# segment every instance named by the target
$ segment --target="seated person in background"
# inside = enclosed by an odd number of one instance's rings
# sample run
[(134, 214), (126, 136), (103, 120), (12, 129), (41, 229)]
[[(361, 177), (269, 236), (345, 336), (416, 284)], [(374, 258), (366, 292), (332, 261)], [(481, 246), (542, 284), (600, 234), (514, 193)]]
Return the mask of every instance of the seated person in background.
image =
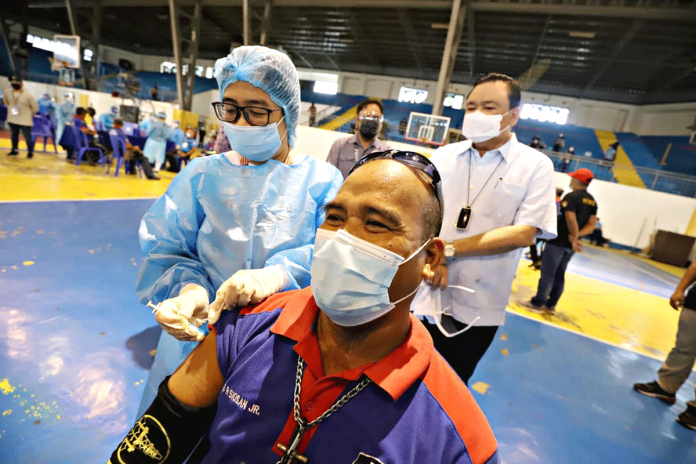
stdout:
[(552, 150), (555, 152), (561, 152), (565, 146), (565, 141), (564, 134), (560, 133), (554, 142), (554, 144)]
[(546, 144), (541, 140), (539, 135), (535, 135), (532, 139), (529, 145), (532, 148), (534, 148), (538, 150), (543, 150), (547, 148)]
[[(101, 149), (108, 161), (108, 154), (111, 152), (105, 146), (94, 140), (94, 136), (97, 135), (97, 131), (87, 125), (85, 121), (89, 111), (82, 107), (78, 107), (75, 112), (75, 115), (72, 122), (73, 126), (79, 128), (79, 130), (87, 135), (87, 141), (89, 146), (93, 148), (97, 148)], [(89, 151), (85, 153), (85, 157), (90, 164), (92, 165), (96, 164), (99, 159), (98, 151)], [(71, 146), (65, 146), (67, 153), (67, 160), (72, 161), (75, 155), (75, 145)]]
[(407, 119), (403, 117), (399, 124), (398, 129), (399, 134), (403, 136), (405, 135), (407, 128)]
[(108, 131), (112, 129), (114, 120), (118, 115), (119, 110), (117, 106), (111, 106), (110, 112), (101, 114), (98, 119), (98, 120), (101, 125), (101, 130)]
[(590, 243), (594, 244), (598, 246), (604, 246), (609, 240), (604, 237), (602, 231), (602, 225), (599, 218), (597, 216), (596, 220), (595, 227), (592, 233), (588, 236)]
[(124, 156), (124, 161), (128, 163), (128, 174), (135, 174), (136, 161), (139, 161), (144, 173), (149, 180), (159, 180), (160, 178), (154, 173), (150, 164), (144, 156), (140, 147), (132, 145), (128, 140), (126, 135), (123, 131), (123, 119), (117, 116), (113, 121), (112, 128), (109, 133), (111, 136), (115, 136), (122, 140), (126, 149)]
[[(205, 439), (187, 462), (218, 463), (385, 463), (498, 464), (497, 444), (486, 419), (463, 382), (435, 350), (429, 333), (408, 309), (423, 277), (433, 278), (432, 270), (444, 260), (444, 242), (436, 237), (442, 223), (442, 208), (437, 191), (439, 174), (426, 158), (395, 151), (364, 157), (326, 208), (326, 219), (317, 233), (310, 288), (273, 295), (257, 306), (237, 311), (224, 311), (210, 333), (173, 374), (161, 383), (158, 396), (111, 456), (110, 463), (175, 463), (184, 461), (203, 435)], [(219, 311), (208, 320), (216, 323)]]
[(613, 143), (607, 148), (607, 149), (604, 154), (604, 159), (607, 161), (613, 162), (616, 157), (618, 148), (621, 142), (617, 141)]
[(187, 162), (202, 155), (198, 148), (198, 141), (193, 136), (193, 132), (189, 130), (185, 133), (185, 137), (176, 150), (167, 152), (166, 157), (168, 165), (167, 170), (171, 172), (179, 172), (180, 169), (179, 164), (184, 160)]
[(91, 107), (87, 107), (86, 112), (84, 120), (85, 123), (89, 128), (94, 129), (94, 120), (96, 113), (95, 109)]

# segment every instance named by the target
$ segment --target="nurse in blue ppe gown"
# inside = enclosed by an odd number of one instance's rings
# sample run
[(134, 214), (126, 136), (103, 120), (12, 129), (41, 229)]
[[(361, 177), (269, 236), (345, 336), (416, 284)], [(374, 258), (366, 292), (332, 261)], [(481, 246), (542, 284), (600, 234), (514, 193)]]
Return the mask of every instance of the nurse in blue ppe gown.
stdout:
[(173, 372), (204, 336), (194, 326), (205, 329), (205, 322), (215, 322), (222, 310), (257, 302), (276, 292), (309, 287), (312, 249), (316, 231), (324, 219), (323, 206), (334, 198), (342, 182), (341, 173), (329, 164), (293, 150), (297, 136), (297, 126), (300, 113), (300, 87), (296, 69), (288, 57), (281, 52), (258, 46), (246, 46), (235, 48), (230, 55), (217, 61), (215, 67), (222, 103), (216, 105), (216, 113), (230, 142), (233, 151), (194, 159), (176, 176), (163, 196), (158, 199), (143, 218), (139, 232), (141, 247), (146, 258), (138, 276), (137, 293), (143, 304), (151, 301), (159, 306), (156, 318), (166, 332), (162, 334), (137, 417), (145, 411), (155, 397), (161, 381)]
[(113, 127), (113, 122), (115, 118), (118, 114), (118, 106), (112, 106), (109, 113), (104, 113), (99, 116), (98, 120), (102, 126), (100, 130), (106, 131), (110, 131)]
[(173, 141), (175, 143), (177, 150), (181, 146), (185, 139), (184, 131), (180, 127), (180, 121), (176, 120), (175, 119), (169, 140)]
[(37, 102), (40, 114), (52, 117), (50, 118), (55, 121), (55, 116), (56, 106), (52, 99), (48, 93), (44, 93), (41, 98), (38, 99)]
[(75, 107), (72, 95), (68, 94), (65, 94), (65, 102), (58, 106), (56, 117), (56, 140), (60, 141), (64, 130), (67, 123), (72, 121), (75, 114)]
[(165, 124), (166, 114), (163, 112), (157, 112), (157, 119), (150, 124), (146, 132), (147, 139), (143, 149), (143, 154), (154, 166), (154, 171), (158, 172), (165, 160), (166, 150), (166, 143), (170, 136), (171, 128)]

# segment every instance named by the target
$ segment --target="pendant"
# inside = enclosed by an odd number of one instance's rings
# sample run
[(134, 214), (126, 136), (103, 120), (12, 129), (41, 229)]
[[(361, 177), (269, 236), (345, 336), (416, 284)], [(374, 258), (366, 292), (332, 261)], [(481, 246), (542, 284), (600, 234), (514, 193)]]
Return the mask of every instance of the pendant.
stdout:
[(280, 451), (284, 453), (280, 460), (275, 464), (293, 464), (297, 462), (304, 463), (308, 463), (308, 458), (302, 455), (297, 451), (305, 430), (302, 423), (298, 423), (293, 432), (287, 445), (279, 443), (277, 446)]
[(458, 217), (456, 225), (455, 225), (457, 229), (462, 230), (467, 230), (470, 222), (472, 211), (470, 207), (462, 207)]

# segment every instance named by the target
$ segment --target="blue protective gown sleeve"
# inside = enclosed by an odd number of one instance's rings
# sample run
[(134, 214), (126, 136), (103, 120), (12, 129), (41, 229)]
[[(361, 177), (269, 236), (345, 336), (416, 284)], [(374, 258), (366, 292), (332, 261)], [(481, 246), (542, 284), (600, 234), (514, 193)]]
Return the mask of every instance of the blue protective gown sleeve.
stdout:
[[(311, 280), (310, 271), (314, 244), (308, 244), (297, 248), (278, 252), (266, 261), (264, 267), (280, 264), (286, 272), (288, 278), (285, 285), (280, 291), (284, 291), (308, 287)], [(334, 199), (344, 180), (342, 174), (332, 166), (325, 164), (320, 172), (316, 173), (317, 177), (330, 176), (331, 181), (327, 183), (315, 182), (309, 182), (310, 192), (317, 202), (316, 229), (325, 221), (325, 214), (324, 206)], [(314, 193), (313, 189), (319, 190)]]
[(142, 219), (139, 232), (141, 249), (146, 259), (140, 270), (136, 287), (136, 292), (141, 302), (146, 303), (150, 300), (157, 303), (169, 298), (178, 296), (180, 289), (191, 282), (206, 288), (210, 297), (214, 298), (215, 290), (197, 254), (197, 238), (199, 229), (206, 215), (198, 202), (198, 190), (193, 186), (201, 172), (193, 169), (183, 169), (173, 180), (163, 196), (159, 197)]

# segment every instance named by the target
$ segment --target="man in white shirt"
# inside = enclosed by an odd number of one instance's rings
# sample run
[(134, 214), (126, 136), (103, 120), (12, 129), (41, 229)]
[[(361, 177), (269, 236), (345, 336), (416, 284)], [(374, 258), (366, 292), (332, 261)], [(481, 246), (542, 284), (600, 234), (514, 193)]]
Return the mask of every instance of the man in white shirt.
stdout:
[(416, 314), (428, 316), (424, 321), (434, 340), (435, 346), (464, 381), (468, 382), (477, 364), (492, 342), (499, 326), (503, 325), (512, 283), (522, 251), (537, 239), (550, 239), (556, 237), (556, 221), (555, 190), (552, 162), (546, 155), (517, 141), (510, 129), (519, 121), (521, 90), (516, 80), (501, 74), (489, 74), (478, 80), (468, 97), (462, 132), (468, 140), (439, 148), (431, 158), (441, 174), (445, 209), (441, 236), (447, 243), (445, 250), (448, 262), (437, 269), (430, 285), (422, 285), (411, 308)]

